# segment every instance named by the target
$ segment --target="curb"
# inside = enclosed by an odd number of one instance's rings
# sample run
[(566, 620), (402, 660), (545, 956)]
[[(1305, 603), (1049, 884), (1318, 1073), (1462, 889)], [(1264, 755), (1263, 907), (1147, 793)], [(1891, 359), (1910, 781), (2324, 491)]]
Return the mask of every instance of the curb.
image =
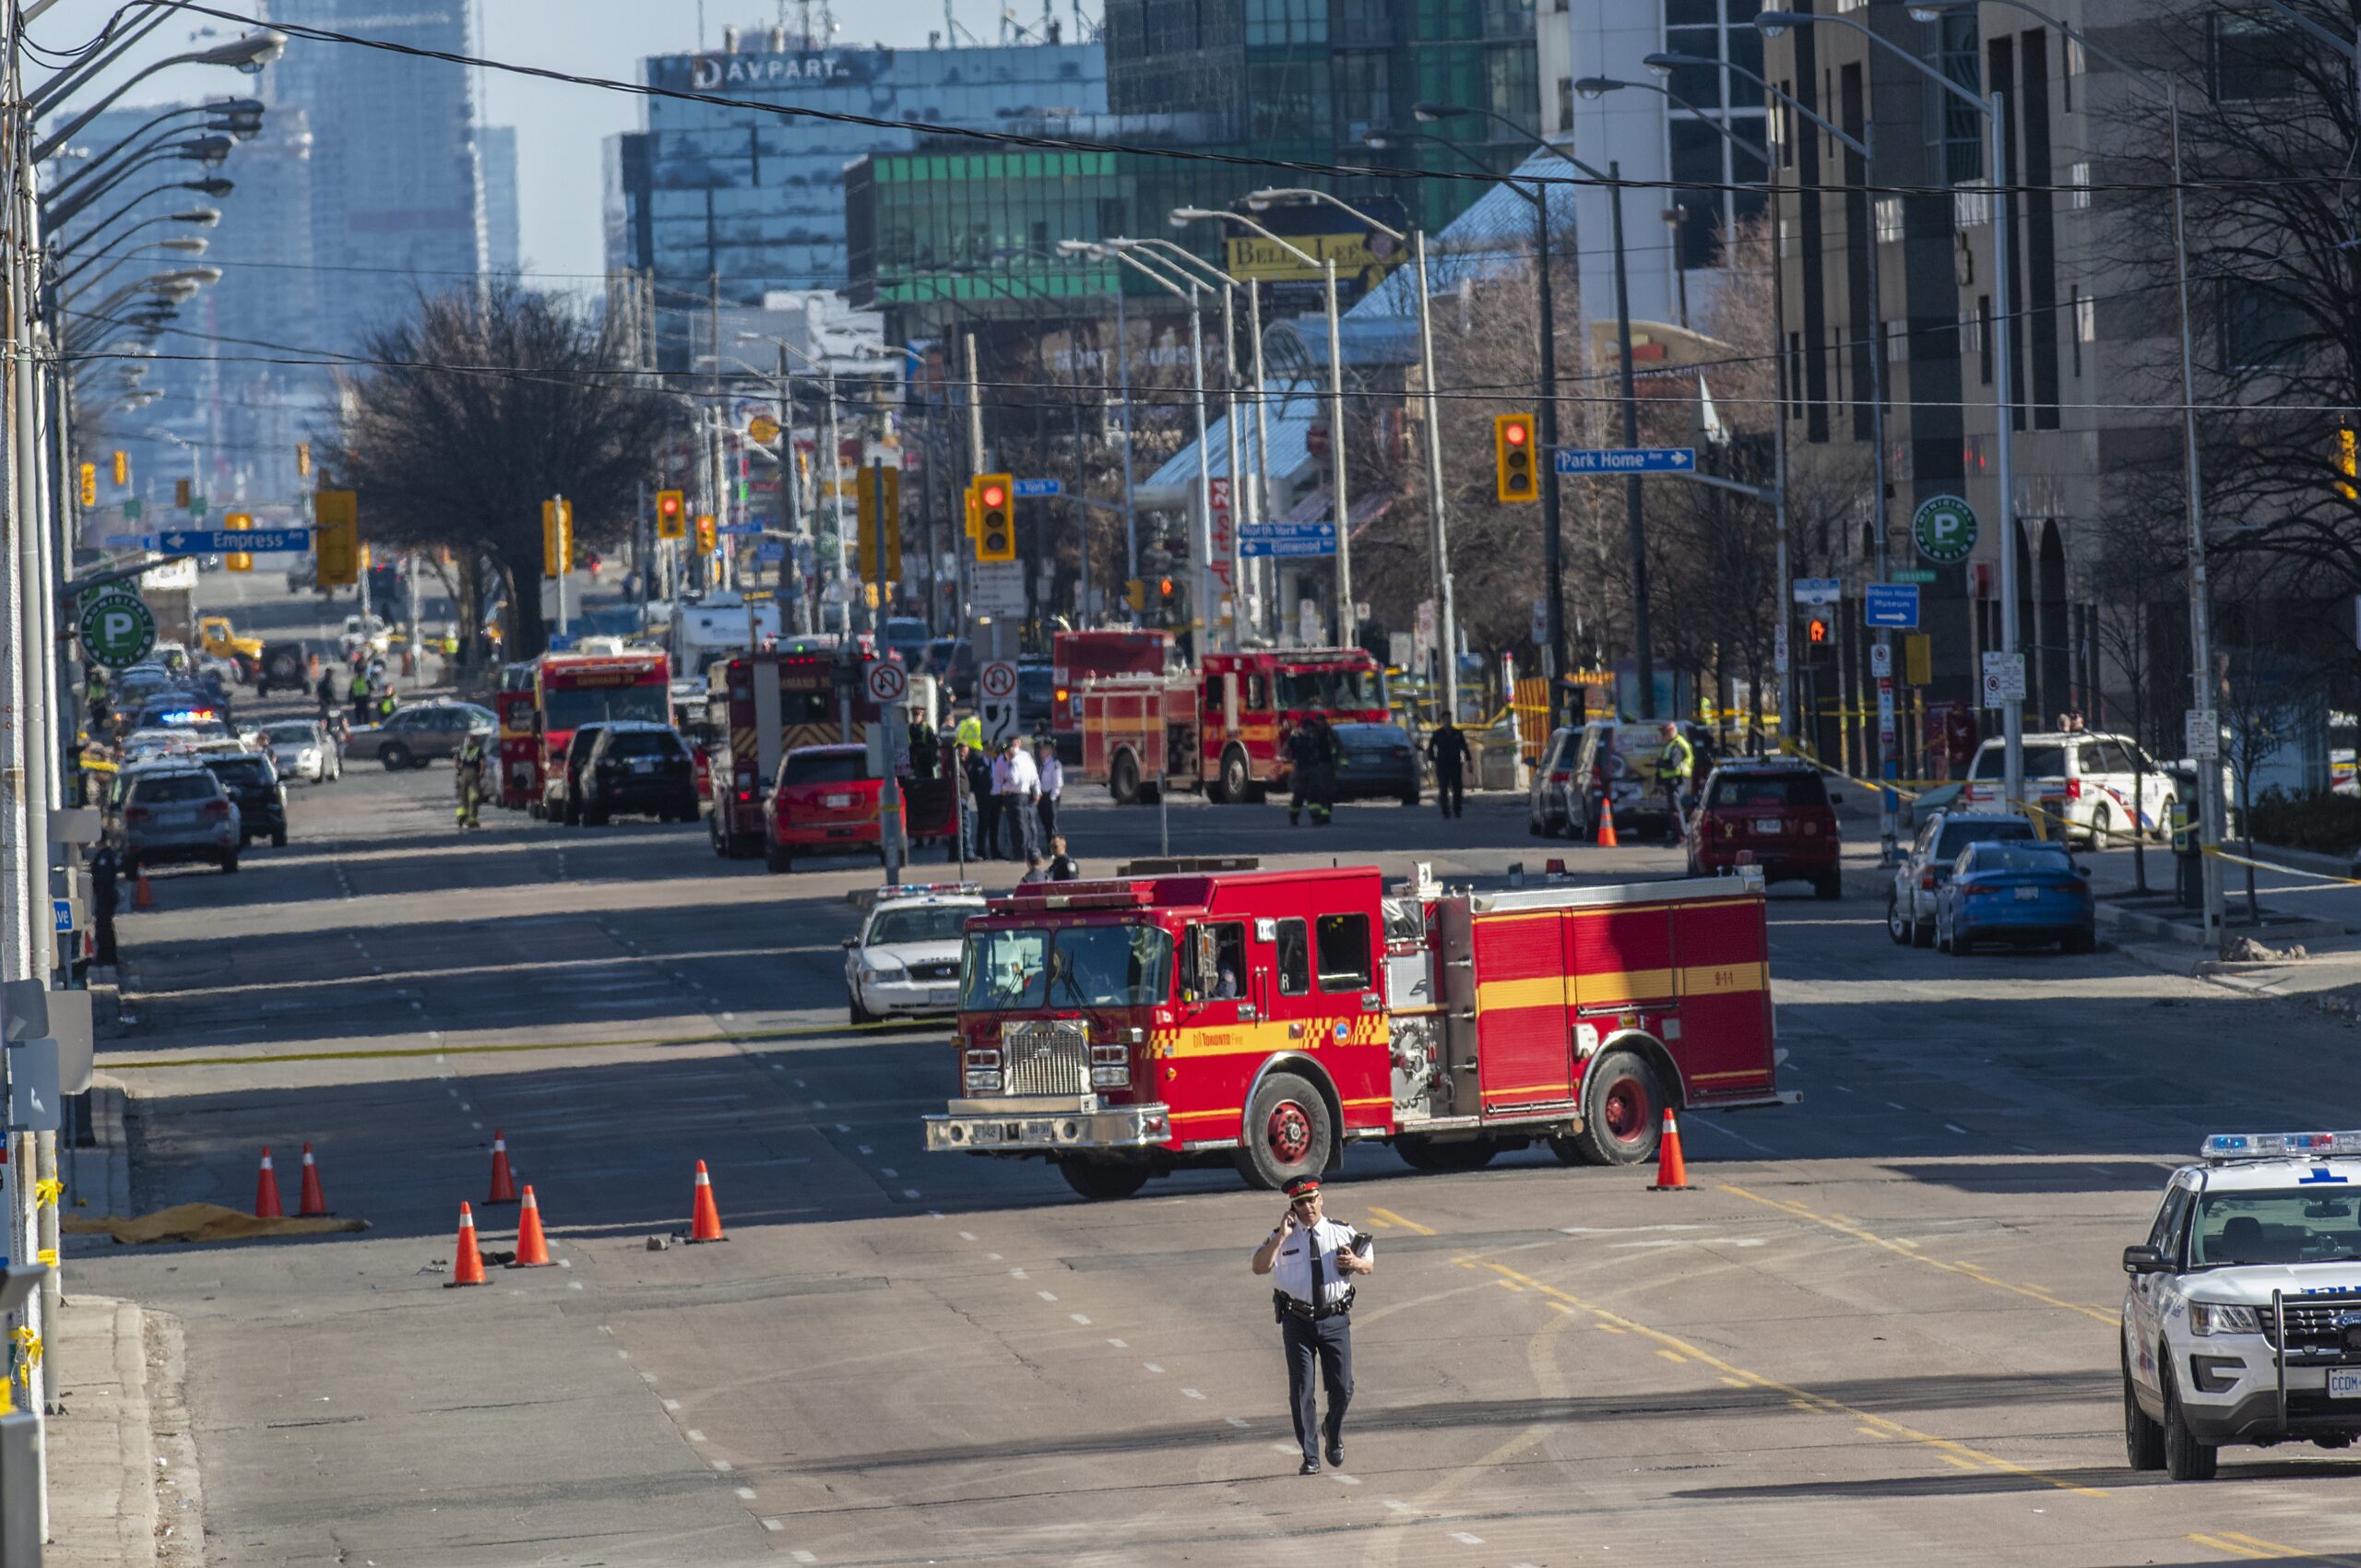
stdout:
[(2254, 846), (2254, 858), (2279, 861), (2290, 868), (2343, 878), (2353, 878), (2361, 869), (2361, 858), (2350, 855), (2343, 856), (2283, 847), (2259, 842)]
[[(2102, 921), (2202, 949), (2201, 929), (2192, 923), (2146, 912), (2124, 909), (2102, 900), (2097, 900), (2095, 912)], [(2307, 939), (2340, 939), (2349, 933), (2342, 921), (2289, 920), (2268, 928), (2270, 937), (2292, 941)]]

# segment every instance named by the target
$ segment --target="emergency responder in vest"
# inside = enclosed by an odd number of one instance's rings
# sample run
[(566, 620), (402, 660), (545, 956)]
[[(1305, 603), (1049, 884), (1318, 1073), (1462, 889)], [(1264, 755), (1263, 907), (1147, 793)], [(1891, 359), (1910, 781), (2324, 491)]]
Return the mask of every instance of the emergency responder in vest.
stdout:
[(364, 726), (371, 722), (373, 706), (370, 695), (370, 678), (365, 668), (357, 666), (349, 681), (348, 689), (352, 705), (353, 723)]
[[(1349, 1277), (1374, 1273), (1373, 1239), (1324, 1217), (1320, 1182), (1306, 1176), (1287, 1184), (1289, 1205), (1279, 1225), (1252, 1255), (1252, 1272), (1274, 1279), (1273, 1301), (1287, 1360), (1291, 1409), (1302, 1459), (1299, 1474), (1319, 1474), (1323, 1449), (1329, 1466), (1343, 1466), (1342, 1427), (1353, 1390), (1349, 1314), (1356, 1290)], [(1316, 1420), (1314, 1364), (1328, 1393), (1325, 1428)]]
[(1291, 794), (1289, 807), (1290, 826), (1299, 826), (1299, 815), (1308, 803), (1314, 826), (1330, 825), (1335, 790), (1338, 743), (1323, 715), (1316, 714), (1295, 731), (1289, 741)]
[(457, 804), (457, 826), (463, 831), (480, 828), (478, 814), (484, 787), (486, 772), (483, 742), (480, 736), (470, 734), (463, 742), (455, 758), (455, 790)]
[(377, 722), (382, 724), (392, 717), (397, 707), (397, 696), (390, 683), (382, 681), (378, 683), (377, 712)]
[(1682, 799), (1687, 792), (1695, 764), (1693, 749), (1676, 721), (1667, 721), (1663, 726), (1664, 746), (1657, 758), (1656, 776), (1665, 791), (1669, 822), (1667, 832), (1671, 842), (1679, 843), (1683, 836)]
[(1448, 716), (1442, 726), (1430, 734), (1425, 750), (1433, 766), (1438, 804), (1446, 818), (1464, 816), (1464, 769), (1471, 753), (1464, 734)]

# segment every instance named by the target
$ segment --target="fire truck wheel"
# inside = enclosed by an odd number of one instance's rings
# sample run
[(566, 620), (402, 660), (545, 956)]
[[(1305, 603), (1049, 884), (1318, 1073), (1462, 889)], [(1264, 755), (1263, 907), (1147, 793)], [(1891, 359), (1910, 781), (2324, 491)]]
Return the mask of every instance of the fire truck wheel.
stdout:
[(1110, 794), (1117, 804), (1129, 805), (1137, 802), (1139, 796), (1140, 776), (1136, 759), (1130, 752), (1118, 753), (1110, 766), (1109, 785)]
[(1242, 748), (1233, 746), (1225, 753), (1220, 766), (1218, 801), (1229, 803), (1246, 803), (1251, 800), (1252, 779), (1247, 757)]
[(1335, 1135), (1326, 1103), (1310, 1083), (1293, 1073), (1274, 1073), (1265, 1077), (1253, 1092), (1246, 1110), (1236, 1163), (1241, 1174), (1252, 1185), (1275, 1191), (1299, 1176), (1318, 1176), (1330, 1161)]
[(1070, 1158), (1058, 1162), (1061, 1174), (1077, 1194), (1090, 1201), (1119, 1200), (1134, 1194), (1145, 1183), (1151, 1172), (1145, 1165), (1128, 1161)]
[(1643, 1055), (1628, 1050), (1615, 1050), (1595, 1062), (1585, 1075), (1585, 1111), (1583, 1127), (1571, 1140), (1586, 1163), (1608, 1166), (1639, 1164), (1655, 1158), (1664, 1102), (1655, 1072)]

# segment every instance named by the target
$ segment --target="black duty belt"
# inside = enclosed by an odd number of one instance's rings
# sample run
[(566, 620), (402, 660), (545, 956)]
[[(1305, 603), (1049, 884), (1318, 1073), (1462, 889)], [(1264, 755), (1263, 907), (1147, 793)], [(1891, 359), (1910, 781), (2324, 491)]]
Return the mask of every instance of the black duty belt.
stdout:
[(1273, 1293), (1275, 1311), (1280, 1319), (1291, 1318), (1315, 1322), (1347, 1314), (1353, 1303), (1354, 1290), (1350, 1287), (1336, 1301), (1316, 1308), (1310, 1303), (1275, 1289)]

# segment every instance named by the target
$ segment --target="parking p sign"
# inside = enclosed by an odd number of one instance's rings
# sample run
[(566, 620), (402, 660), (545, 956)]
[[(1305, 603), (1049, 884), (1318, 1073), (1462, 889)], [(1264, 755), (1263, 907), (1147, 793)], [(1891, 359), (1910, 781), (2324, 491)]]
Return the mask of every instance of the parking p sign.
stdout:
[(1956, 564), (1968, 559), (1979, 535), (1976, 516), (1967, 500), (1955, 494), (1932, 496), (1918, 506), (1913, 516), (1912, 532), (1919, 556), (1937, 564)]
[(111, 669), (120, 669), (138, 662), (153, 649), (158, 631), (152, 612), (136, 594), (123, 590), (101, 593), (84, 601), (77, 621), (77, 635), (87, 660)]

